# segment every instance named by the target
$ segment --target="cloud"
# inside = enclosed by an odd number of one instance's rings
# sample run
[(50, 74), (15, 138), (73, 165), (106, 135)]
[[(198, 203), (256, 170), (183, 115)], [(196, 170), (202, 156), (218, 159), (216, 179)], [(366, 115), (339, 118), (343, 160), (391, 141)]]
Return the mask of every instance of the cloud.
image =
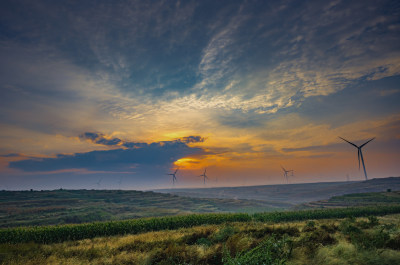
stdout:
[(179, 140), (185, 143), (195, 143), (204, 142), (205, 140), (206, 139), (200, 136), (187, 136), (189, 137), (184, 137), (180, 139)]
[[(186, 156), (193, 155), (206, 154), (201, 148), (188, 147), (184, 142), (178, 140), (176, 141), (170, 141), (156, 142), (148, 144), (135, 145), (135, 148), (124, 149), (104, 150), (81, 153), (77, 153), (70, 155), (59, 154), (54, 158), (39, 158), (17, 161), (8, 163), (10, 168), (18, 169), (29, 172), (52, 171), (71, 169), (81, 169), (97, 171), (124, 172), (136, 172), (141, 170), (141, 168), (151, 166), (158, 167), (163, 170), (169, 167), (175, 161)], [(89, 137), (97, 139), (94, 135), (88, 134)], [(129, 142), (126, 144), (134, 144)]]
[(19, 157), (22, 155), (15, 153), (9, 153), (11, 154), (0, 155), (0, 157)]
[(98, 133), (89, 132), (85, 132), (78, 137), (81, 139), (86, 139), (91, 141), (94, 143), (99, 144), (112, 146), (115, 145), (119, 145), (121, 142), (121, 140), (117, 138), (106, 138), (104, 134)]
[[(84, 140), (88, 140), (93, 143), (102, 145), (111, 146), (122, 146), (128, 148), (143, 148), (153, 145), (151, 144), (137, 142), (125, 141), (118, 138), (105, 135), (106, 134), (91, 132), (86, 132), (78, 136), (79, 138)], [(199, 136), (189, 136), (185, 137), (179, 138), (173, 141), (162, 141), (158, 143), (164, 145), (168, 145), (171, 143), (184, 143), (186, 144), (191, 143), (195, 143), (204, 142), (206, 138)]]

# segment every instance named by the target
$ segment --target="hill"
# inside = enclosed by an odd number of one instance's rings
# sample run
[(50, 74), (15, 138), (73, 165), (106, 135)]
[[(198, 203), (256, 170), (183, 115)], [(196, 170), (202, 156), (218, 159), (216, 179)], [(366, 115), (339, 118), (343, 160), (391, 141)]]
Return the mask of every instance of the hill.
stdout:
[(400, 190), (400, 177), (391, 177), (387, 178), (380, 178), (357, 182), (329, 182), (311, 183), (291, 184), (273, 185), (255, 186), (233, 187), (204, 188), (190, 189), (163, 189), (154, 191), (196, 198), (215, 198), (238, 199), (243, 199), (263, 201), (271, 204), (280, 202), (294, 206), (300, 203), (304, 203), (328, 199), (331, 197), (355, 193), (380, 192), (390, 189), (394, 190)]
[(191, 198), (162, 193), (135, 191), (109, 190), (54, 190), (52, 191), (0, 191), (0, 227), (7, 227), (43, 225), (67, 224), (100, 221), (131, 219), (145, 217), (164, 216), (195, 213), (236, 212), (247, 212), (266, 211), (289, 207), (284, 203), (271, 204), (261, 201), (248, 200)]
[(400, 205), (400, 191), (392, 191), (390, 192), (380, 192), (360, 193), (348, 194), (340, 196), (334, 196), (327, 200), (323, 200), (312, 202), (302, 204), (295, 207), (299, 209), (318, 208), (334, 208), (345, 207), (366, 206), (389, 205)]

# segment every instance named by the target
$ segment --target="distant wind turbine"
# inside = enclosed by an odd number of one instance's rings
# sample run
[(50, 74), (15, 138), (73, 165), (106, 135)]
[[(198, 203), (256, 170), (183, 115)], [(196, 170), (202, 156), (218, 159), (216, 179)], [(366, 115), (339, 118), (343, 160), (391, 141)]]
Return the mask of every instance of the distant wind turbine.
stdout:
[(370, 142), (375, 139), (375, 137), (369, 140), (363, 144), (359, 146), (341, 137), (338, 137), (341, 139), (352, 145), (358, 149), (358, 155), (359, 169), (360, 171), (360, 159), (362, 163), (365, 176), (365, 179), (368, 180), (367, 173), (366, 171), (364, 159), (363, 160), (362, 147), (363, 147)]
[(119, 186), (119, 190), (120, 189), (122, 181), (122, 176), (121, 176), (118, 182)]
[(175, 171), (174, 173), (166, 174), (172, 176), (173, 185), (175, 185), (175, 181), (177, 180), (176, 177), (176, 173), (178, 172), (179, 168), (179, 166)]
[(102, 181), (103, 178), (101, 178), (94, 184), (98, 184), (97, 185), (99, 188)]
[(293, 174), (294, 170), (286, 170), (282, 165), (281, 167), (284, 172), (284, 176), (288, 184), (288, 173), (292, 172), (291, 173), (291, 175), (293, 178)]
[(206, 183), (206, 179), (209, 179), (206, 174), (206, 169), (205, 167), (204, 173), (201, 175), (197, 177), (203, 177), (204, 182), (204, 186)]

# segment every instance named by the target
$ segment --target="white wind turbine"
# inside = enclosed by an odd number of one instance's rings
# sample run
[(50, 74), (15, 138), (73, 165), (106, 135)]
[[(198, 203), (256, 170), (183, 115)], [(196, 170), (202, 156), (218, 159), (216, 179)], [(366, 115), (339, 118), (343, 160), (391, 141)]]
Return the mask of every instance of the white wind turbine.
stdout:
[(179, 168), (179, 166), (175, 171), (174, 173), (167, 174), (165, 175), (169, 175), (172, 176), (173, 186), (175, 185), (175, 181), (177, 180), (176, 175), (177, 171), (178, 173)]
[(358, 155), (359, 169), (360, 171), (360, 159), (362, 163), (365, 176), (365, 179), (368, 180), (367, 173), (366, 171), (364, 159), (363, 160), (362, 147), (363, 147), (370, 142), (375, 139), (375, 137), (369, 140), (363, 144), (359, 146), (341, 137), (338, 137), (341, 139), (352, 145), (358, 149)]
[(287, 184), (288, 182), (288, 173), (292, 172), (291, 173), (292, 178), (293, 176), (293, 174), (294, 170), (286, 170), (282, 165), (281, 167), (284, 172), (284, 176), (286, 180)]
[(206, 174), (206, 167), (203, 174), (198, 176), (199, 177), (203, 177), (204, 185), (206, 184), (206, 179), (209, 180), (209, 179)]

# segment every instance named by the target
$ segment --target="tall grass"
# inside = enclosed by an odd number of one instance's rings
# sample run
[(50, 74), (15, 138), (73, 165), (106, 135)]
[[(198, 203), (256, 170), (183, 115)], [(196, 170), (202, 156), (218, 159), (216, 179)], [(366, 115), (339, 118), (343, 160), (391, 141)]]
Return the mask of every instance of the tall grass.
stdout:
[(100, 236), (108, 236), (130, 234), (135, 234), (144, 232), (193, 227), (194, 226), (209, 224), (219, 224), (229, 222), (247, 222), (251, 221), (268, 222), (297, 221), (311, 219), (342, 218), (351, 216), (358, 217), (373, 215), (385, 215), (389, 214), (400, 213), (400, 205), (394, 206), (367, 207), (313, 210), (280, 212), (248, 214), (244, 213), (232, 214), (201, 214), (167, 217), (138, 219), (123, 221), (100, 222), (74, 225), (46, 226), (38, 227), (0, 229), (0, 243), (23, 243), (27, 242), (46, 243), (53, 243), (71, 240), (78, 240), (92, 238)]

